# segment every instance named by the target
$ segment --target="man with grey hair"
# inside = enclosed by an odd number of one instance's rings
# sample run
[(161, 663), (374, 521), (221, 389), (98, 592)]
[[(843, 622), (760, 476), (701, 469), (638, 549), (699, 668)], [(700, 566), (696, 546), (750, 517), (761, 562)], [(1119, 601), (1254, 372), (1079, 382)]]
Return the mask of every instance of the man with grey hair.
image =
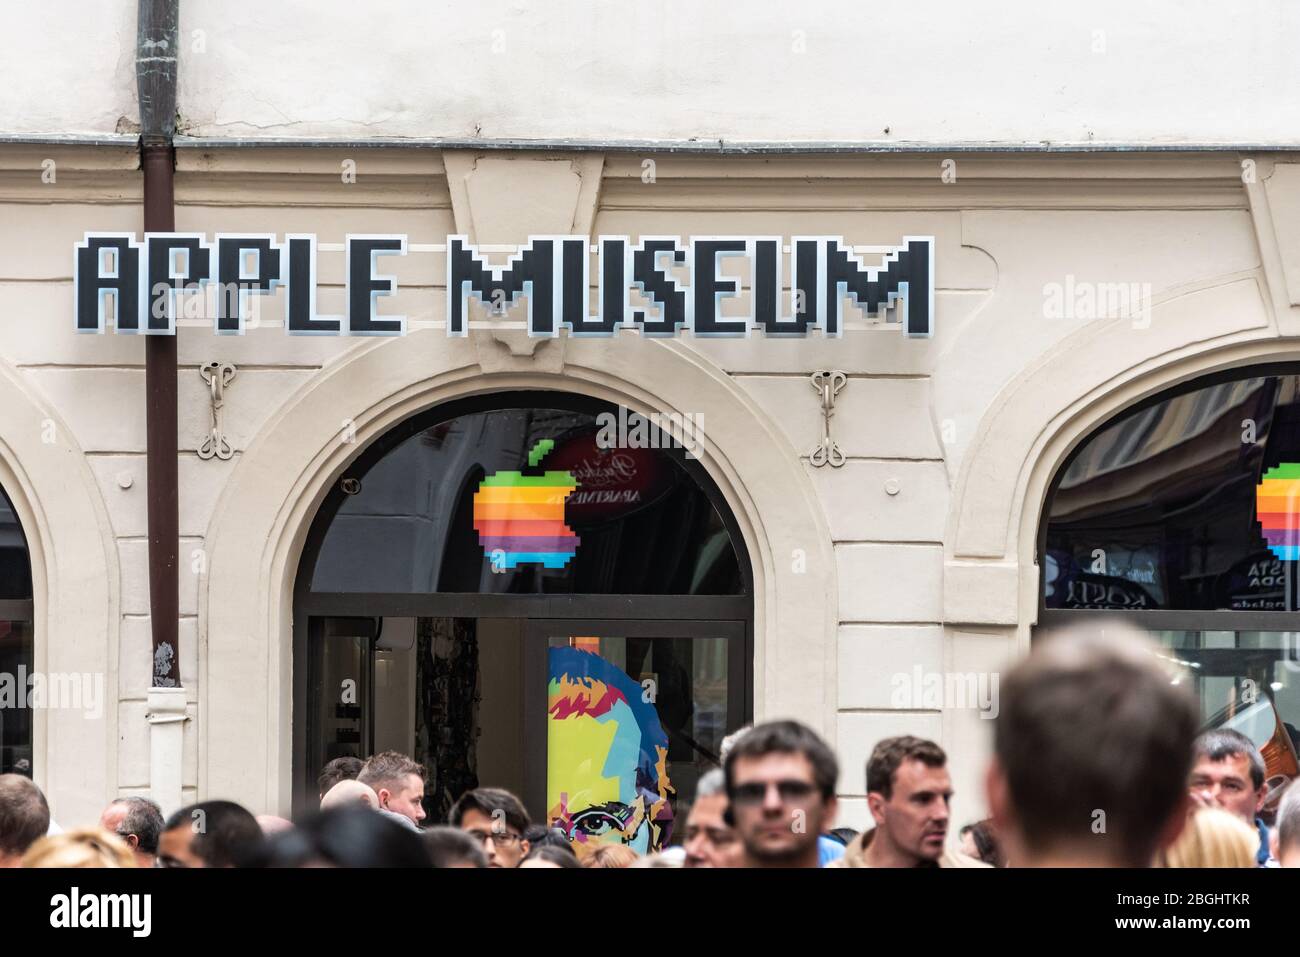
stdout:
[(130, 846), (138, 866), (145, 868), (156, 867), (159, 838), (165, 821), (159, 805), (150, 799), (138, 796), (114, 799), (101, 814), (100, 827), (119, 836)]
[(1228, 811), (1260, 833), (1260, 842), (1256, 857), (1257, 866), (1268, 866), (1270, 862), (1268, 828), (1258, 816), (1266, 800), (1265, 765), (1259, 750), (1247, 736), (1236, 730), (1220, 728), (1202, 733), (1195, 742), (1195, 762), (1189, 780), (1189, 789), (1192, 799), (1202, 806), (1216, 806)]
[(742, 847), (738, 836), (726, 819), (728, 804), (725, 775), (721, 768), (715, 768), (702, 776), (697, 784), (695, 800), (687, 816), (684, 842), (685, 856), (684, 866), (690, 868), (720, 868), (740, 866)]
[(722, 740), (719, 749), (719, 762), (725, 764), (726, 758), (731, 749), (739, 739), (752, 729), (752, 725), (747, 724), (728, 734)]
[(1283, 868), (1300, 868), (1300, 787), (1294, 779), (1288, 787), (1279, 805), (1274, 828), (1271, 835), (1271, 854)]

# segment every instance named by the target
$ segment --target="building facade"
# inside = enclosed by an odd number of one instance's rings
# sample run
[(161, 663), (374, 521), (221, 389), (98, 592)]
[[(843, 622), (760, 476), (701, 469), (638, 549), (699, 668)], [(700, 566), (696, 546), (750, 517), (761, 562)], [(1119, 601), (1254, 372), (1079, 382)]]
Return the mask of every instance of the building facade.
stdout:
[[(1252, 510), (1262, 472), (1300, 456), (1300, 432), (1287, 414), (1300, 352), (1300, 161), (1246, 115), (1223, 142), (1164, 116), (1181, 148), (1100, 149), (1080, 142), (1034, 148), (1013, 124), (981, 147), (931, 119), (921, 143), (845, 145), (843, 117), (785, 144), (738, 108), (765, 148), (692, 145), (658, 95), (644, 126), (617, 128), (598, 96), (587, 136), (568, 136), (549, 87), (535, 129), (498, 112), (502, 136), (452, 138), (401, 108), (370, 137), (316, 118), (296, 93), (274, 101), (311, 127), (249, 136), (265, 119), (251, 105), (226, 117), (218, 93), (241, 84), (221, 29), (182, 19), (182, 38), (206, 27), (205, 51), (181, 56), (182, 114), (197, 118), (175, 149), (178, 233), (316, 235), (318, 314), (345, 313), (346, 235), (405, 235), (406, 255), (380, 261), (399, 283), (377, 312), (408, 317), (405, 336), (288, 336), (284, 292), (263, 298), (243, 335), (218, 335), (203, 311), (179, 323), (180, 689), (153, 689), (146, 549), (142, 337), (74, 330), (73, 250), (88, 232), (140, 232), (140, 157), (129, 132), (74, 128), (57, 115), (0, 141), (0, 469), (5, 664), (49, 676), (88, 676), (80, 706), (4, 710), (5, 768), (26, 757), (59, 818), (88, 819), (114, 794), (154, 793), (170, 803), (223, 796), (277, 814), (314, 798), (314, 771), (332, 755), (390, 745), (421, 756), (447, 793), (470, 782), (508, 783), (549, 811), (548, 775), (592, 740), (551, 725), (563, 648), (614, 662), (657, 712), (653, 735), (624, 689), (643, 741), (664, 734), (666, 765), (644, 777), (687, 798), (725, 733), (747, 721), (793, 716), (823, 733), (840, 754), (842, 823), (867, 824), (862, 765), (877, 739), (905, 732), (935, 739), (951, 754), (959, 822), (978, 818), (999, 674), (1027, 649), (1040, 622), (1087, 610), (1149, 611), (1175, 657), (1194, 662), (1208, 720), (1251, 686), (1292, 726), (1290, 569)], [(870, 266), (909, 236), (933, 236), (933, 335), (906, 337), (896, 307), (873, 315), (848, 305), (841, 335), (772, 336), (528, 336), (522, 307), (472, 306), (467, 336), (448, 336), (447, 236), (464, 236), (501, 265), (531, 236), (841, 236)], [(599, 486), (597, 426), (629, 412), (653, 417), (687, 449), (636, 449), (606, 500), (569, 502), (564, 529), (580, 541), (558, 568), (493, 555), (489, 476), (524, 467), (540, 439), (578, 486)], [(742, 265), (725, 316), (751, 309), (752, 276)]]

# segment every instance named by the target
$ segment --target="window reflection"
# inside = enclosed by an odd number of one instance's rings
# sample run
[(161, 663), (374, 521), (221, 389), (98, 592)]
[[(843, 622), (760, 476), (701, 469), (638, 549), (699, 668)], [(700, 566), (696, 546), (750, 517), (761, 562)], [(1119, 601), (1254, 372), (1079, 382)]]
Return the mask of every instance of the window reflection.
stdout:
[(30, 564), (27, 546), (23, 532), (13, 508), (3, 491), (0, 491), (0, 600), (12, 599), (17, 600), (30, 599), (32, 595)]
[(1186, 667), (1201, 707), (1204, 727), (1229, 727), (1245, 734), (1262, 750), (1269, 777), (1279, 774), (1294, 778), (1300, 770), (1297, 754), (1300, 749), (1300, 632), (1230, 631), (1155, 631), (1152, 635), (1169, 649), (1172, 659)]
[[(596, 439), (599, 430), (593, 414), (560, 409), (514, 408), (462, 415), (432, 426), (398, 444), (361, 476), (361, 492), (345, 498), (324, 539), (312, 578), (312, 591), (657, 594), (740, 594), (743, 590), (740, 568), (727, 529), (702, 488), (686, 473), (678, 455), (657, 448), (601, 448)], [(505, 473), (533, 479), (550, 471), (571, 473), (577, 485), (563, 501), (563, 531), (581, 539), (575, 553), (559, 568), (533, 562), (512, 563), (507, 553), (496, 562), (475, 522), (475, 498), (482, 485)], [(536, 466), (529, 466), (529, 456), (545, 438), (553, 442)]]
[(1158, 609), (1284, 610), (1297, 608), (1294, 564), (1278, 560), (1264, 539), (1256, 514), (1256, 488), (1264, 471), (1284, 462), (1300, 462), (1300, 376), (1252, 376), (1191, 390), (1124, 416), (1089, 440), (1070, 463), (1051, 499), (1043, 564), (1044, 604), (1048, 608), (1145, 610)]

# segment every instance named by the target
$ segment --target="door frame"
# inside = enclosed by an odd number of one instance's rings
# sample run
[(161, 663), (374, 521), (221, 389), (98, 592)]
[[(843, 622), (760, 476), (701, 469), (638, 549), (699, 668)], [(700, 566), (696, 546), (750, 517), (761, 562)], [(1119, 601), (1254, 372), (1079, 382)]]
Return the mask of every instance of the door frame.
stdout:
[(744, 721), (752, 721), (754, 673), (754, 569), (733, 509), (701, 462), (671, 444), (660, 450), (674, 460), (706, 495), (725, 526), (741, 573), (742, 592), (728, 595), (644, 594), (511, 594), (435, 592), (415, 593), (314, 592), (311, 588), (316, 562), (330, 525), (347, 497), (341, 488), (346, 477), (360, 478), (389, 451), (426, 428), (462, 415), (505, 408), (532, 407), (591, 413), (617, 412), (619, 405), (580, 393), (539, 389), (513, 389), (459, 398), (431, 407), (401, 422), (368, 444), (331, 485), (309, 526), (294, 581), (292, 650), (291, 751), (292, 804), (295, 814), (313, 807), (317, 792), (306, 762), (309, 706), (310, 619), (314, 616), (365, 617), (459, 617), (581, 620), (585, 622), (655, 620), (661, 629), (676, 621), (732, 621), (743, 623), (743, 681), (741, 685)]

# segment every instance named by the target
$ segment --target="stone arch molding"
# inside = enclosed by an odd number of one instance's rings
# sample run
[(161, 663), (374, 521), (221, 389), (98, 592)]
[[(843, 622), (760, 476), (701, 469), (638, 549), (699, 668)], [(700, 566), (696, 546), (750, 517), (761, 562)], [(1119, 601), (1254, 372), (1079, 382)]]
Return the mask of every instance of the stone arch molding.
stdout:
[[(647, 339), (631, 333), (601, 340), (548, 339), (533, 350), (515, 348), (499, 334), (476, 333), (460, 340), (429, 331), (359, 347), (308, 381), (271, 419), (236, 467), (215, 508), (208, 532), (209, 573), (200, 598), (200, 795), (233, 798), (259, 810), (288, 810), (291, 800), (293, 582), (307, 531), (329, 486), (368, 443), (407, 417), (454, 398), (515, 388), (556, 389), (591, 395), (644, 412), (704, 412), (702, 463), (724, 494), (737, 520), (750, 555), (755, 583), (754, 697), (756, 717), (793, 716), (835, 740), (836, 568), (829, 530), (810, 480), (790, 442), (732, 379), (680, 342)], [(339, 441), (343, 418), (354, 424), (356, 443)]]
[(33, 584), (34, 666), (38, 672), (88, 674), (102, 677), (101, 715), (96, 717), (77, 709), (42, 709), (35, 712), (33, 725), (34, 777), (50, 799), (52, 811), (61, 820), (95, 820), (107, 799), (117, 794), (118, 710), (119, 571), (114, 536), (100, 488), (71, 429), (7, 362), (0, 361), (0, 484), (8, 494), (28, 542)]
[(945, 621), (956, 624), (1017, 626), (1023, 644), (1037, 615), (1038, 574), (1036, 550), (1039, 520), (1051, 480), (1070, 452), (1093, 430), (1134, 403), (1197, 376), (1263, 361), (1300, 360), (1300, 342), (1279, 339), (1258, 276), (1250, 274), (1209, 282), (1171, 293), (1153, 305), (1149, 327), (1135, 329), (1130, 321), (1118, 320), (1088, 326), (1066, 339), (1009, 383), (984, 415), (954, 483), (945, 539)]

